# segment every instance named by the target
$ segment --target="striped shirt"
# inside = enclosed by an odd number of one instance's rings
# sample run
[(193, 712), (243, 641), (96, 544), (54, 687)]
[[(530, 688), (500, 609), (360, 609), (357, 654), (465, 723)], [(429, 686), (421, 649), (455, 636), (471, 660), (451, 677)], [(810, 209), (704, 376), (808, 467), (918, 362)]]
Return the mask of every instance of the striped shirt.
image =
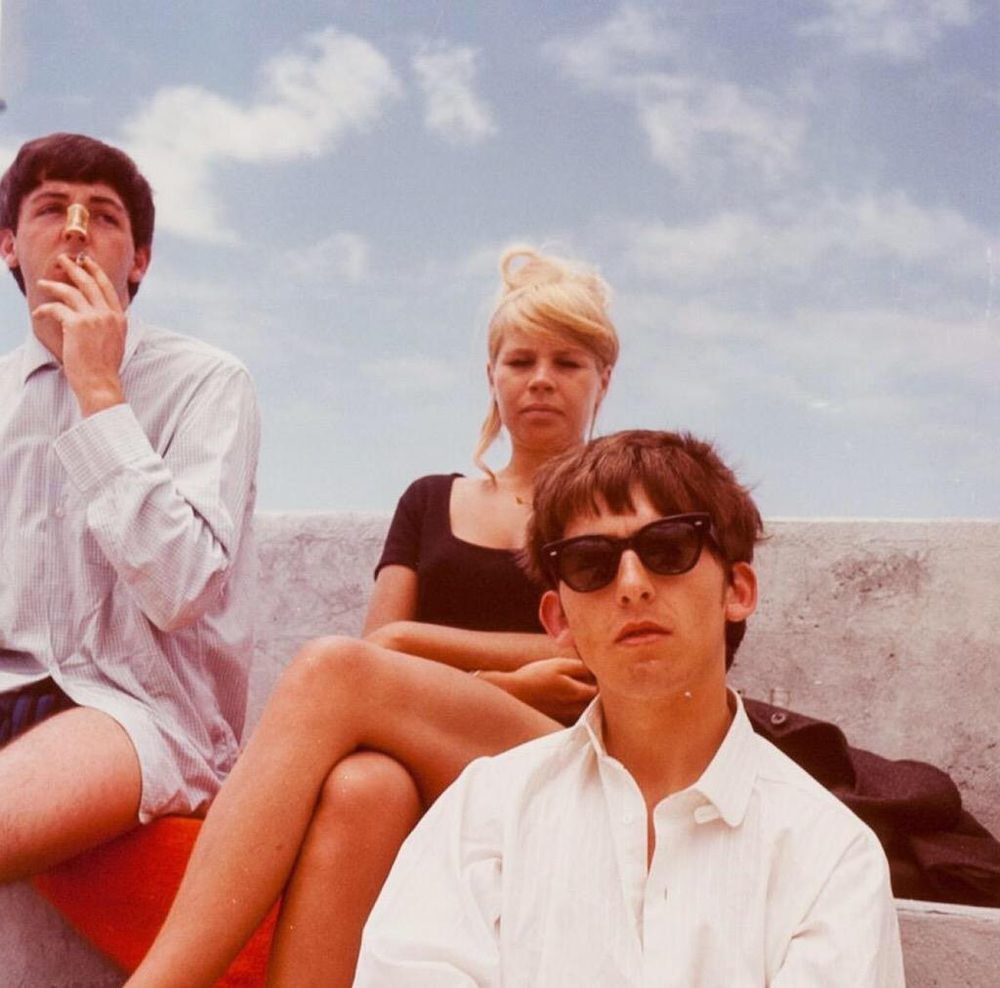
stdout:
[(672, 988), (900, 988), (904, 984), (898, 929), (885, 857), (874, 834), (835, 798), (753, 730), (738, 700), (734, 721), (715, 756), (696, 784), (659, 802), (653, 813), (655, 852), (647, 870), (647, 811), (640, 789), (621, 763), (607, 755), (602, 743), (599, 699), (573, 727), (473, 764), (438, 801), (404, 845), (366, 927), (355, 986), (513, 988), (576, 986)]
[(0, 691), (15, 689), (49, 676), (78, 704), (102, 710), (124, 726), (137, 751), (142, 769), (141, 820), (165, 813), (189, 813), (206, 805), (235, 759), (245, 714), (256, 560), (251, 530), (260, 426), (253, 387), (242, 364), (212, 346), (130, 320), (120, 375), (127, 401), (83, 419), (58, 361), (32, 334), (0, 363)]

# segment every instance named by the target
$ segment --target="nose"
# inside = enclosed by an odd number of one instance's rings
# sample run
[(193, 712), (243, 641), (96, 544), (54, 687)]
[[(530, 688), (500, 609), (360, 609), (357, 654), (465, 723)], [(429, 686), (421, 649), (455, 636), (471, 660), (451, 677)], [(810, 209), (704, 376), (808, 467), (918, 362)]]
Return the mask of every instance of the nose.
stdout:
[(615, 587), (619, 603), (627, 604), (650, 599), (653, 593), (653, 585), (648, 572), (636, 553), (633, 549), (627, 549), (623, 552), (619, 565)]
[(554, 387), (551, 365), (545, 360), (538, 360), (534, 366), (530, 384), (531, 389), (546, 390), (552, 390)]

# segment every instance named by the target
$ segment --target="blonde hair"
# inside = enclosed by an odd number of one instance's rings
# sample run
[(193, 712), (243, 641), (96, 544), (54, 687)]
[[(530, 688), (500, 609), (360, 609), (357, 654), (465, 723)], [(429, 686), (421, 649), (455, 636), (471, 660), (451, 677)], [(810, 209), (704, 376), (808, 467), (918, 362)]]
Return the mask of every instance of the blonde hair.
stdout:
[[(491, 366), (495, 365), (506, 331), (514, 327), (530, 335), (564, 340), (589, 352), (594, 358), (600, 371), (613, 367), (618, 358), (619, 344), (617, 333), (607, 311), (610, 301), (610, 289), (596, 271), (578, 262), (544, 254), (528, 246), (515, 246), (505, 250), (500, 259), (501, 286), (498, 301), (489, 322), (488, 339), (488, 358)], [(502, 425), (497, 405), (494, 399), (483, 422), (473, 456), (474, 463), (492, 478), (494, 473), (483, 461), (483, 455), (498, 436)]]

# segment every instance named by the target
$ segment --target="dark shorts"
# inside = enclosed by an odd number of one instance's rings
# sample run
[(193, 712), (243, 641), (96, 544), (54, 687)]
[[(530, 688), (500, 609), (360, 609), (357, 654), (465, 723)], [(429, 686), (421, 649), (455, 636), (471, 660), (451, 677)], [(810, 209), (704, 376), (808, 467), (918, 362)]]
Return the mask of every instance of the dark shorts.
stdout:
[(77, 706), (51, 679), (46, 679), (21, 689), (0, 694), (0, 748), (34, 725), (54, 714)]

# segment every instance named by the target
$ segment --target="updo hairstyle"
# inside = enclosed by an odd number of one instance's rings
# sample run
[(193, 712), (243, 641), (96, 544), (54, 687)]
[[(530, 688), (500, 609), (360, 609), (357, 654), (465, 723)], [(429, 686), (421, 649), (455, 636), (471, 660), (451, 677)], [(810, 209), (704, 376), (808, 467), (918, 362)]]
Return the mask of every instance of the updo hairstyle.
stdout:
[[(506, 250), (500, 258), (501, 287), (497, 303), (489, 323), (488, 338), (488, 355), (490, 366), (495, 365), (506, 331), (514, 327), (533, 337), (562, 341), (586, 351), (595, 358), (599, 372), (615, 365), (619, 351), (617, 332), (608, 314), (611, 290), (596, 271), (578, 262), (544, 254), (528, 246), (515, 246)], [(497, 405), (494, 399), (482, 425), (473, 456), (474, 463), (492, 478), (494, 474), (484, 462), (483, 455), (498, 436), (502, 425)]]

